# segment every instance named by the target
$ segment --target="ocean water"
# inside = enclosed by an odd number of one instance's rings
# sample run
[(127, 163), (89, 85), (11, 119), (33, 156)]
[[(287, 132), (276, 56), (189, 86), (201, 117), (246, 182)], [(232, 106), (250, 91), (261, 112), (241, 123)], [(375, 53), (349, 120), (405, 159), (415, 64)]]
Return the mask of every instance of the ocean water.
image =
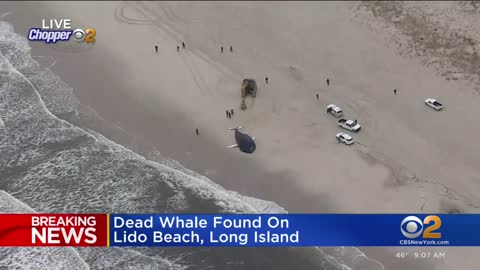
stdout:
[[(67, 121), (78, 117), (79, 102), (75, 97), (72, 89), (49, 69), (41, 66), (32, 58), (27, 39), (15, 33), (12, 26), (5, 22), (0, 22), (0, 212), (18, 212), (162, 213), (286, 213), (284, 209), (275, 203), (245, 196), (224, 189), (207, 178), (189, 170), (174, 161), (166, 159), (154, 162), (143, 157), (91, 130), (85, 130)], [(351, 247), (343, 247), (325, 252), (318, 248), (89, 248), (0, 248), (0, 269), (206, 269), (317, 269), (334, 270), (338, 269), (369, 270), (383, 269), (382, 265), (369, 259), (358, 249)]]

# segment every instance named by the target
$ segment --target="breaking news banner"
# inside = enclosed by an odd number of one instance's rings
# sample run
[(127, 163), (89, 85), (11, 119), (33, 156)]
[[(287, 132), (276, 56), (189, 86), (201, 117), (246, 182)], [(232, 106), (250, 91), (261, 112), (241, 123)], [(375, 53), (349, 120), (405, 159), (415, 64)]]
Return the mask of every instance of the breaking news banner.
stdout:
[(480, 214), (300, 214), (204, 214), (200, 215), (188, 214), (0, 214), (0, 246), (40, 246), (145, 247), (202, 246), (206, 247), (225, 246), (345, 246), (480, 246), (480, 235), (478, 231), (480, 224)]
[(0, 214), (0, 246), (91, 246), (104, 247), (108, 245), (108, 214)]

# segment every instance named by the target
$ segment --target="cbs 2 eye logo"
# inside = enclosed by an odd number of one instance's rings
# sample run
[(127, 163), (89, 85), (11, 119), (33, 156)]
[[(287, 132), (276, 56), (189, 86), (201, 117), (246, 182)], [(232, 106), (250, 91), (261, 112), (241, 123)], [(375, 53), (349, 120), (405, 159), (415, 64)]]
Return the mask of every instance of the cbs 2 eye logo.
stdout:
[(92, 43), (96, 41), (95, 37), (96, 35), (96, 30), (93, 28), (89, 28), (85, 30), (79, 29), (80, 28), (73, 30), (72, 35), (73, 39), (78, 42), (80, 42), (84, 41), (87, 43)]
[[(436, 239), (441, 238), (441, 233), (435, 231), (439, 229), (442, 223), (440, 217), (434, 215), (430, 215), (425, 217), (423, 221), (418, 218), (419, 217), (413, 216), (409, 216), (403, 219), (400, 227), (402, 234), (406, 237), (410, 239), (418, 238), (421, 234), (424, 239)], [(425, 227), (424, 225), (430, 225)]]

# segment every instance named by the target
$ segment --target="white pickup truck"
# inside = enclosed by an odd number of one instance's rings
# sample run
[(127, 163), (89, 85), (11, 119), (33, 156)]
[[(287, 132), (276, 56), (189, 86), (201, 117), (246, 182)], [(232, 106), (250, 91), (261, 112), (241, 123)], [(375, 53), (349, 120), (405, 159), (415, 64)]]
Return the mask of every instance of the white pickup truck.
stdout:
[(359, 124), (358, 124), (357, 120), (351, 120), (343, 119), (343, 118), (338, 121), (338, 126), (339, 126), (345, 129), (352, 131), (357, 132), (361, 129), (361, 125)]

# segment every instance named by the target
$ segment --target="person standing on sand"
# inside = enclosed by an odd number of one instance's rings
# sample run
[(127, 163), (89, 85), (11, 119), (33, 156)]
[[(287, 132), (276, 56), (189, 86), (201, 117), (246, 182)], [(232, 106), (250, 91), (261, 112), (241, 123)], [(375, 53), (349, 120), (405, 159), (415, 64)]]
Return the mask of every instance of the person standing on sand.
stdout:
[(180, 46), (177, 46), (177, 52), (179, 52)]
[(182, 48), (185, 49), (185, 44), (186, 43), (182, 42)]
[(158, 53), (158, 46), (156, 45), (154, 46), (156, 53)]
[(330, 83), (330, 81), (327, 77), (326, 82), (328, 87)]
[(319, 94), (317, 92), (316, 97), (318, 101), (319, 98)]
[(234, 110), (232, 108), (230, 111), (230, 115), (233, 116), (234, 114)]
[(230, 46), (230, 52), (233, 52), (233, 48), (234, 47)]
[(229, 112), (230, 111), (226, 110), (226, 117), (229, 118)]
[(221, 53), (223, 53), (223, 46), (221, 46)]
[(394, 89), (394, 95), (397, 95), (397, 89)]
[(268, 83), (268, 77), (265, 77), (265, 81), (267, 85)]
[(197, 127), (196, 130), (196, 135), (199, 135), (199, 131)]

